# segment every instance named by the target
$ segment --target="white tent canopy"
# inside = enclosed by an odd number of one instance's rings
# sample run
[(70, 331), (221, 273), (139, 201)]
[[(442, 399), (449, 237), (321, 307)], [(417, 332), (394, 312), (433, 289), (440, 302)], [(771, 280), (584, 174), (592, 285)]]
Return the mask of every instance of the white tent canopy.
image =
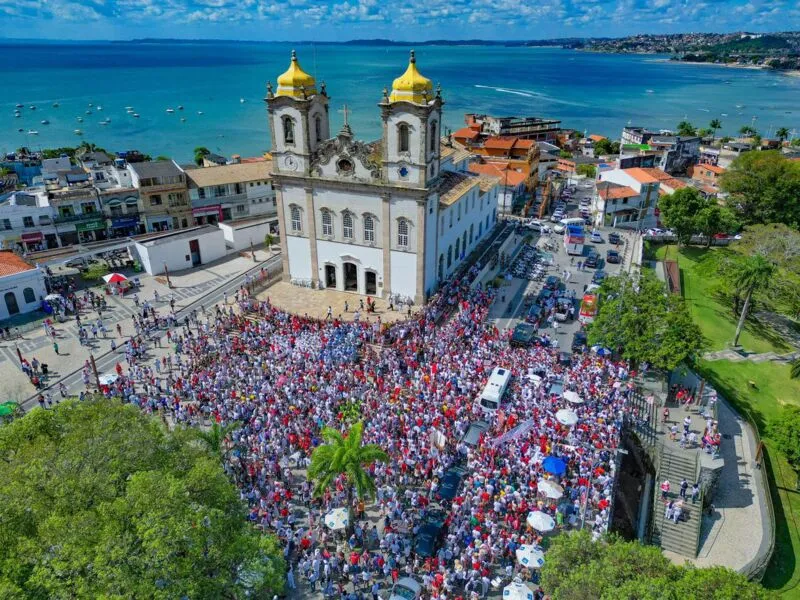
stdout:
[(503, 589), (503, 600), (533, 600), (534, 597), (533, 592), (530, 587), (516, 579)]
[(541, 511), (531, 511), (527, 517), (527, 523), (534, 529), (541, 532), (547, 532), (553, 530), (555, 527), (555, 520), (547, 514)]
[(538, 482), (538, 492), (548, 498), (554, 499), (558, 499), (562, 497), (564, 493), (564, 490), (562, 486), (552, 480), (540, 479)]
[(336, 530), (345, 529), (349, 524), (349, 513), (347, 508), (341, 507), (339, 508), (335, 508), (328, 512), (325, 516), (324, 522), (327, 527), (332, 530)]
[(585, 401), (579, 396), (577, 392), (569, 390), (563, 393), (563, 397), (567, 402), (575, 404), (580, 404)]
[(526, 544), (519, 547), (516, 551), (516, 557), (518, 562), (524, 566), (531, 568), (540, 568), (544, 563), (544, 552), (534, 545)]
[(567, 426), (571, 426), (575, 425), (578, 421), (578, 415), (574, 411), (567, 409), (561, 409), (556, 412), (556, 420), (563, 425)]

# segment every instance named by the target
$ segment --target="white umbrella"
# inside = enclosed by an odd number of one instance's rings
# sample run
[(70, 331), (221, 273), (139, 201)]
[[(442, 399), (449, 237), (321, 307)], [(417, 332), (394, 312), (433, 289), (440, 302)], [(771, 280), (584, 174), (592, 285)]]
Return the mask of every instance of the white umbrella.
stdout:
[(557, 499), (562, 497), (564, 493), (563, 487), (553, 481), (544, 479), (540, 479), (537, 486), (538, 492), (551, 499)]
[(524, 566), (532, 568), (540, 568), (544, 563), (544, 553), (534, 545), (525, 544), (521, 546), (516, 552), (517, 561)]
[(46, 302), (47, 301), (63, 301), (63, 299), (61, 295), (53, 293), (49, 294), (45, 297)]
[(575, 392), (570, 390), (563, 393), (563, 397), (567, 402), (575, 404), (580, 404), (585, 401), (579, 396), (577, 392)]
[(100, 385), (105, 386), (109, 386), (115, 383), (118, 379), (118, 375), (114, 374), (105, 374), (98, 377)]
[(561, 409), (556, 412), (556, 420), (563, 425), (567, 426), (571, 426), (575, 425), (578, 421), (578, 415), (574, 411), (567, 409)]
[(503, 590), (503, 600), (533, 600), (534, 597), (533, 592), (530, 588), (518, 580), (514, 580), (507, 586)]
[(531, 511), (527, 517), (527, 523), (534, 529), (541, 532), (547, 532), (553, 530), (555, 527), (555, 522), (552, 517), (541, 511)]
[(326, 514), (324, 521), (326, 526), (332, 530), (345, 529), (349, 524), (349, 514), (346, 508), (341, 507), (333, 509)]

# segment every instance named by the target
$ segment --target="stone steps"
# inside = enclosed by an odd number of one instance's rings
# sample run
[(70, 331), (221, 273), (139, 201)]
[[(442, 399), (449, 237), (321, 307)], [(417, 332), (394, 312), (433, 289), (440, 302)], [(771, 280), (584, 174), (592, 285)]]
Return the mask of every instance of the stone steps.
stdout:
[[(666, 518), (665, 502), (661, 498), (661, 490), (656, 489), (654, 505), (652, 543), (660, 546), (662, 550), (669, 551), (691, 558), (696, 558), (702, 517), (702, 497), (694, 504), (689, 500), (684, 502), (682, 518), (677, 524)], [(679, 499), (679, 484), (684, 477), (690, 484), (695, 483), (696, 473), (696, 465), (693, 456), (665, 449), (661, 453), (661, 461), (657, 482), (659, 486), (665, 479), (670, 481), (673, 491), (669, 494), (669, 499)]]

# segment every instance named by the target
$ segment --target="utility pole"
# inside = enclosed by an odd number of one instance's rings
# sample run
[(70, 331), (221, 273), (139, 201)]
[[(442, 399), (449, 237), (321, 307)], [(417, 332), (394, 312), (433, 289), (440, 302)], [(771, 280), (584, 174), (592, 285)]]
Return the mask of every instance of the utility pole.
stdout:
[(90, 361), (95, 379), (96, 384), (98, 392), (100, 391), (100, 381), (99, 376), (96, 365), (95, 359), (93, 355), (94, 354), (90, 354)]
[(252, 238), (250, 238), (250, 246), (251, 254), (253, 261), (253, 262), (257, 262), (253, 244)]
[(167, 282), (168, 288), (172, 290), (172, 286), (169, 274), (169, 272), (166, 261), (162, 264), (164, 265), (164, 270)]

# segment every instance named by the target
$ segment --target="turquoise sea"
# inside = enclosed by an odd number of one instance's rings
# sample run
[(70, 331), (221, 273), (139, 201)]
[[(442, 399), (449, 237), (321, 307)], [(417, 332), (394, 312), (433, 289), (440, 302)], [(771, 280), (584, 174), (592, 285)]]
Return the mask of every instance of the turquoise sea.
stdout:
[[(163, 154), (181, 161), (190, 160), (194, 146), (204, 145), (221, 154), (257, 155), (270, 147), (264, 102), (265, 86), (288, 67), (291, 45), (240, 43), (17, 43), (0, 44), (4, 59), (0, 64), (4, 90), (0, 103), (0, 150), (7, 152), (23, 145), (38, 148), (77, 144), (81, 137), (111, 150), (137, 149), (154, 155)], [(668, 129), (684, 118), (701, 127), (717, 116), (723, 123), (722, 133), (733, 133), (743, 125), (754, 123), (764, 136), (778, 127), (800, 128), (800, 78), (764, 71), (672, 63), (657, 56), (595, 54), (551, 48), (464, 46), (424, 46), (416, 49), (420, 72), (443, 86), (446, 127), (461, 128), (465, 112), (560, 118), (564, 126), (617, 137), (625, 123)], [(405, 70), (409, 48), (295, 44), (302, 67), (327, 83), (334, 131), (342, 124), (341, 106), (348, 104), (351, 125), (359, 139), (371, 140), (380, 136), (379, 103), (383, 89)], [(16, 103), (24, 103), (20, 118), (13, 117)], [(125, 112), (128, 105), (141, 116), (137, 119)]]

